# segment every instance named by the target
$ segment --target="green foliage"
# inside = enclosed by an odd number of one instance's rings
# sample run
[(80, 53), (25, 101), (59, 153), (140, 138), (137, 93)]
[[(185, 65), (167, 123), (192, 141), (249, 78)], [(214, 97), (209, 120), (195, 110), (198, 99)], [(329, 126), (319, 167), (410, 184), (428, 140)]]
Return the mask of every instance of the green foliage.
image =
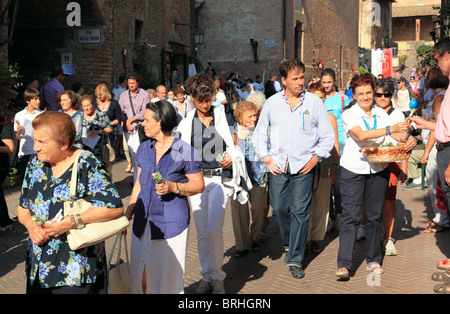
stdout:
[(434, 46), (426, 45), (422, 45), (418, 47), (416, 51), (417, 53), (417, 58), (420, 59), (424, 59), (426, 65), (434, 66), (436, 63), (434, 59)]
[(3, 183), (4, 184), (8, 187), (11, 187), (15, 185), (15, 182), (14, 178), (18, 175), (18, 171), (16, 167), (11, 167), (8, 175)]

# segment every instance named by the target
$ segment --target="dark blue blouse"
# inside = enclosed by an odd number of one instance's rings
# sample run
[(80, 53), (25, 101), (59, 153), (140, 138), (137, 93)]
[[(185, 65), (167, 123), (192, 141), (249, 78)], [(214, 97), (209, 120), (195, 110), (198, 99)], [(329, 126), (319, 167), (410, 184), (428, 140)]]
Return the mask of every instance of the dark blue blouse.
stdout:
[(151, 139), (141, 144), (137, 152), (136, 158), (138, 166), (141, 168), (140, 180), (141, 190), (138, 196), (135, 207), (133, 225), (133, 233), (139, 238), (142, 236), (147, 222), (150, 223), (151, 233), (151, 239), (169, 239), (179, 234), (188, 227), (190, 218), (190, 209), (187, 198), (188, 197), (173, 193), (160, 196), (156, 193), (155, 186), (156, 182), (152, 178), (152, 173), (159, 172), (166, 181), (184, 183), (188, 182), (186, 175), (201, 172), (201, 158), (198, 152), (191, 146), (178, 138), (174, 138), (172, 145), (160, 159), (157, 166), (156, 163), (155, 140)]

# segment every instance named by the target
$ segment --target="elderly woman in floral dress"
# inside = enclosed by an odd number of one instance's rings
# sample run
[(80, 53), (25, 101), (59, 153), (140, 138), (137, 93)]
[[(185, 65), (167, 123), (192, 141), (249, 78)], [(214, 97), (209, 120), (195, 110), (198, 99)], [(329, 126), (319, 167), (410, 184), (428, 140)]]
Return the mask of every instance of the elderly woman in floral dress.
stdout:
[[(46, 294), (91, 294), (106, 293), (107, 278), (105, 248), (104, 242), (77, 250), (72, 250), (68, 245), (66, 232), (74, 228), (80, 229), (91, 223), (111, 220), (123, 214), (123, 206), (114, 184), (103, 169), (100, 161), (91, 152), (81, 151), (73, 146), (77, 132), (70, 116), (62, 112), (46, 111), (33, 120), (34, 136), (35, 140), (34, 147), (36, 154), (32, 155), (26, 171), (21, 193), (19, 206), (17, 210), (19, 222), (25, 226), (29, 234), (29, 240), (26, 261), (27, 293)], [(61, 220), (55, 219), (59, 211), (64, 208), (64, 203), (69, 201), (69, 189), (73, 163), (78, 158), (78, 197), (92, 203), (93, 207), (75, 216), (63, 216)]]

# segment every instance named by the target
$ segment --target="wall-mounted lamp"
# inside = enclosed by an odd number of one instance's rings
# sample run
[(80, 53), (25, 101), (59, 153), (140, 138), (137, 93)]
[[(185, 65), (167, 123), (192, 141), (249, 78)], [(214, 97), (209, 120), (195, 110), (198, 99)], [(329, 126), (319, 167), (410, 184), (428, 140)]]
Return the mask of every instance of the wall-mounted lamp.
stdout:
[(252, 38), (251, 37), (250, 42), (253, 50), (254, 62), (254, 63), (258, 63), (258, 58), (257, 54), (258, 42), (256, 41)]
[(195, 32), (194, 35), (195, 45), (201, 45), (203, 42), (203, 34), (199, 32)]

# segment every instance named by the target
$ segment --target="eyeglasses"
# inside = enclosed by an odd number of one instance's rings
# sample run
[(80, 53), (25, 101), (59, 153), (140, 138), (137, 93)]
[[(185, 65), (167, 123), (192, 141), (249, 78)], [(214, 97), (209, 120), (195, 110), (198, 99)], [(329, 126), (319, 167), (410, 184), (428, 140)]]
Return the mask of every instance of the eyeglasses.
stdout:
[(385, 98), (389, 98), (392, 97), (393, 94), (391, 93), (375, 93), (375, 96), (378, 98), (382, 98), (380, 97), (385, 96)]

